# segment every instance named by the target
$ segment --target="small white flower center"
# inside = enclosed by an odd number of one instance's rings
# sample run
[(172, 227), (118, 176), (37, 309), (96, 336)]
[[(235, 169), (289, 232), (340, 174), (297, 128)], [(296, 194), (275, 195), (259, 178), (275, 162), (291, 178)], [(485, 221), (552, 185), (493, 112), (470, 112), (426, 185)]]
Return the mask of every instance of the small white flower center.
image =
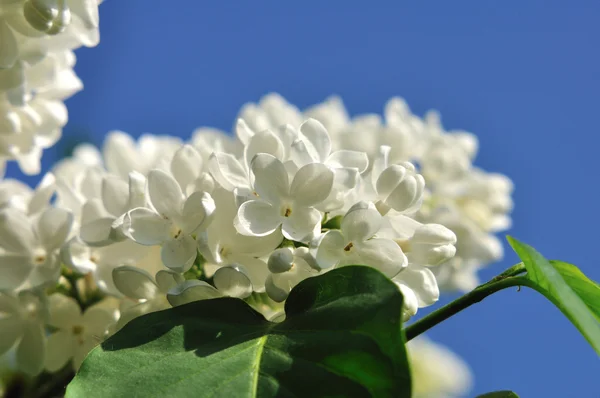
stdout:
[(34, 319), (38, 318), (39, 312), (38, 304), (37, 306), (34, 302), (29, 302), (25, 307), (25, 312), (26, 316), (30, 319)]
[(170, 229), (170, 235), (174, 238), (172, 239), (177, 239), (181, 236), (182, 232), (182, 229), (177, 226), (176, 224), (172, 224), (171, 228)]
[(45, 263), (47, 258), (47, 254), (45, 250), (43, 249), (36, 249), (33, 254), (32, 258), (32, 262), (36, 265), (41, 265)]
[(290, 217), (291, 213), (292, 215), (292, 210), (291, 206), (287, 205), (283, 205), (281, 208), (281, 215), (284, 217)]
[(74, 325), (72, 328), (72, 333), (77, 336), (82, 335), (84, 331), (84, 327), (81, 325)]

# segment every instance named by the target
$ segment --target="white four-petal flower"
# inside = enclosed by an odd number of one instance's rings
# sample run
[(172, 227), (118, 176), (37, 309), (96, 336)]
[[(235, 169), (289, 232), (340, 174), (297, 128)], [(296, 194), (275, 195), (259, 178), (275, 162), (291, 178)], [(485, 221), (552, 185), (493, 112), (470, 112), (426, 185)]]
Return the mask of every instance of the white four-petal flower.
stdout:
[(261, 153), (255, 156), (251, 164), (254, 180), (253, 188), (259, 199), (244, 202), (240, 207), (233, 223), (240, 234), (252, 236), (265, 236), (271, 234), (280, 227), (283, 234), (287, 239), (298, 241), (306, 241), (312, 237), (316, 228), (320, 228), (322, 215), (314, 206), (326, 199), (332, 189), (334, 174), (330, 168), (320, 163), (309, 163), (298, 170), (295, 174), (291, 183), (284, 165), (281, 161), (272, 155)]
[(325, 269), (337, 266), (352, 265), (366, 265), (377, 269), (390, 278), (395, 276), (407, 266), (408, 262), (407, 258), (398, 244), (391, 239), (375, 237), (383, 224), (383, 218), (372, 203), (360, 202), (352, 207), (343, 218), (339, 230), (330, 230), (311, 243), (311, 251), (317, 263), (321, 268)]
[(128, 212), (124, 222), (125, 232), (131, 239), (142, 245), (162, 245), (161, 258), (165, 266), (179, 272), (185, 272), (191, 267), (197, 255), (196, 241), (191, 235), (206, 228), (209, 224), (216, 205), (208, 192), (195, 192), (185, 199), (179, 184), (172, 176), (160, 170), (151, 170), (148, 176), (148, 189), (149, 201), (153, 208), (138, 207)]

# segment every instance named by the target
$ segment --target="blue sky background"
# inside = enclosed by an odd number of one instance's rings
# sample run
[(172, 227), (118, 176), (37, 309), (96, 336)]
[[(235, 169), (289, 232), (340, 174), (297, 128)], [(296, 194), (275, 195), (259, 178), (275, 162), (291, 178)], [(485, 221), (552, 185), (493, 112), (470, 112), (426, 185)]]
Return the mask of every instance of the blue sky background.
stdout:
[[(263, 2), (201, 2), (190, 0), (151, 3), (147, 0), (109, 1), (101, 5), (101, 43), (97, 48), (78, 50), (77, 72), (84, 82), (86, 89), (68, 101), (70, 118), (65, 137), (83, 133), (99, 145), (107, 131), (119, 128), (135, 136), (147, 132), (188, 136), (194, 128), (204, 124), (229, 130), (241, 105), (274, 90), (302, 108), (335, 93), (341, 95), (351, 113), (380, 112), (390, 96), (402, 95), (418, 115), (430, 108), (440, 109), (445, 127), (469, 130), (479, 136), (481, 148), (476, 164), (508, 175), (516, 182), (514, 227), (509, 233), (531, 244), (548, 257), (575, 263), (594, 280), (600, 280), (599, 247), (599, 168), (598, 108), (600, 104), (599, 1), (562, 2), (556, 1), (503, 2), (379, 2), (371, 4), (345, 1)], [(600, 397), (599, 359), (576, 329), (549, 303), (532, 291), (504, 291), (465, 311), (435, 329), (430, 336), (446, 344), (467, 360), (475, 372), (475, 393), (511, 388), (523, 397)], [(505, 260), (482, 273), (485, 280), (518, 261), (508, 248)], [(43, 161), (49, 166), (59, 149), (49, 150)], [(12, 166), (8, 175), (19, 175)]]

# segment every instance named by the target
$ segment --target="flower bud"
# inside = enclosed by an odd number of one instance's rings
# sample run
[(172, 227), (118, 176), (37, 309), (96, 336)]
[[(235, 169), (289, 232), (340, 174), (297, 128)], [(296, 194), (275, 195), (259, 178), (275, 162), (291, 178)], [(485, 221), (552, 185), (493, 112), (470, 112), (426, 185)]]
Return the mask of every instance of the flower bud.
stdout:
[[(421, 204), (425, 185), (425, 180), (421, 175), (416, 173), (415, 167), (409, 161), (387, 167), (381, 174), (377, 180), (376, 186), (378, 195), (382, 198), (381, 203), (386, 206), (378, 206), (379, 210), (390, 208), (402, 213), (408, 213), (416, 211)], [(385, 214), (388, 211), (383, 210)]]
[(275, 273), (282, 273), (288, 271), (293, 267), (294, 263), (294, 258), (293, 249), (289, 247), (284, 247), (274, 251), (270, 256), (267, 264), (270, 272)]
[(419, 264), (433, 266), (441, 264), (445, 262), (454, 256), (456, 252), (455, 244), (457, 239), (455, 234), (449, 229), (439, 224), (425, 224), (418, 228), (410, 240), (410, 249), (408, 255), (410, 261)]
[(168, 290), (167, 297), (168, 302), (173, 306), (177, 306), (186, 304), (195, 301), (220, 297), (222, 296), (220, 292), (206, 282), (197, 280), (188, 280)]
[(68, 26), (71, 21), (71, 13), (69, 8), (64, 0), (29, 0), (24, 5), (24, 16), (31, 26), (39, 31), (45, 32), (51, 35), (59, 34)]
[(238, 265), (234, 265), (230, 266), (226, 266), (218, 269), (213, 276), (213, 283), (218, 290), (225, 295), (232, 297), (245, 298), (251, 295), (253, 288), (251, 281), (242, 266)]

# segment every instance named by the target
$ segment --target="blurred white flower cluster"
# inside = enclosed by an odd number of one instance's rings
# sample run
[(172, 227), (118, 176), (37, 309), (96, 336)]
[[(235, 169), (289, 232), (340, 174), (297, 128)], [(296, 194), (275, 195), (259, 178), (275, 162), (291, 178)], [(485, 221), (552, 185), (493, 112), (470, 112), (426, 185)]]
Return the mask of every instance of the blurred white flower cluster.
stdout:
[(478, 170), (471, 164), (478, 146), (474, 136), (466, 132), (445, 132), (434, 112), (421, 119), (410, 112), (404, 101), (396, 97), (388, 102), (384, 117), (366, 115), (350, 118), (339, 99), (331, 99), (302, 112), (274, 93), (256, 103), (243, 106), (232, 135), (212, 128), (199, 128), (187, 144), (174, 137), (145, 135), (136, 140), (122, 132), (109, 133), (102, 151), (87, 145), (78, 146), (72, 157), (59, 162), (34, 190), (10, 179), (0, 183), (0, 354), (15, 346), (17, 367), (34, 375), (45, 369), (56, 372), (70, 362), (77, 368), (90, 348), (136, 316), (198, 300), (223, 296), (242, 297), (271, 320), (282, 319), (281, 308), (292, 288), (302, 280), (347, 265), (366, 265), (377, 269), (391, 279), (404, 294), (404, 320), (438, 300), (440, 287), (469, 289), (476, 284), (476, 269), (502, 256), (500, 244), (492, 233), (508, 227), (512, 185), (507, 177)]
[(468, 396), (473, 384), (473, 376), (468, 366), (461, 358), (444, 346), (424, 336), (420, 336), (407, 343), (408, 354), (411, 365), (412, 388), (413, 398), (455, 398)]
[(36, 174), (40, 173), (40, 160), (43, 149), (50, 147), (60, 138), (62, 128), (67, 122), (67, 111), (63, 101), (82, 88), (82, 84), (74, 72), (75, 57), (73, 50), (81, 46), (94, 46), (99, 42), (98, 21), (98, 5), (102, 0), (0, 0), (0, 177), (4, 174), (6, 161), (15, 160), (25, 174)]

